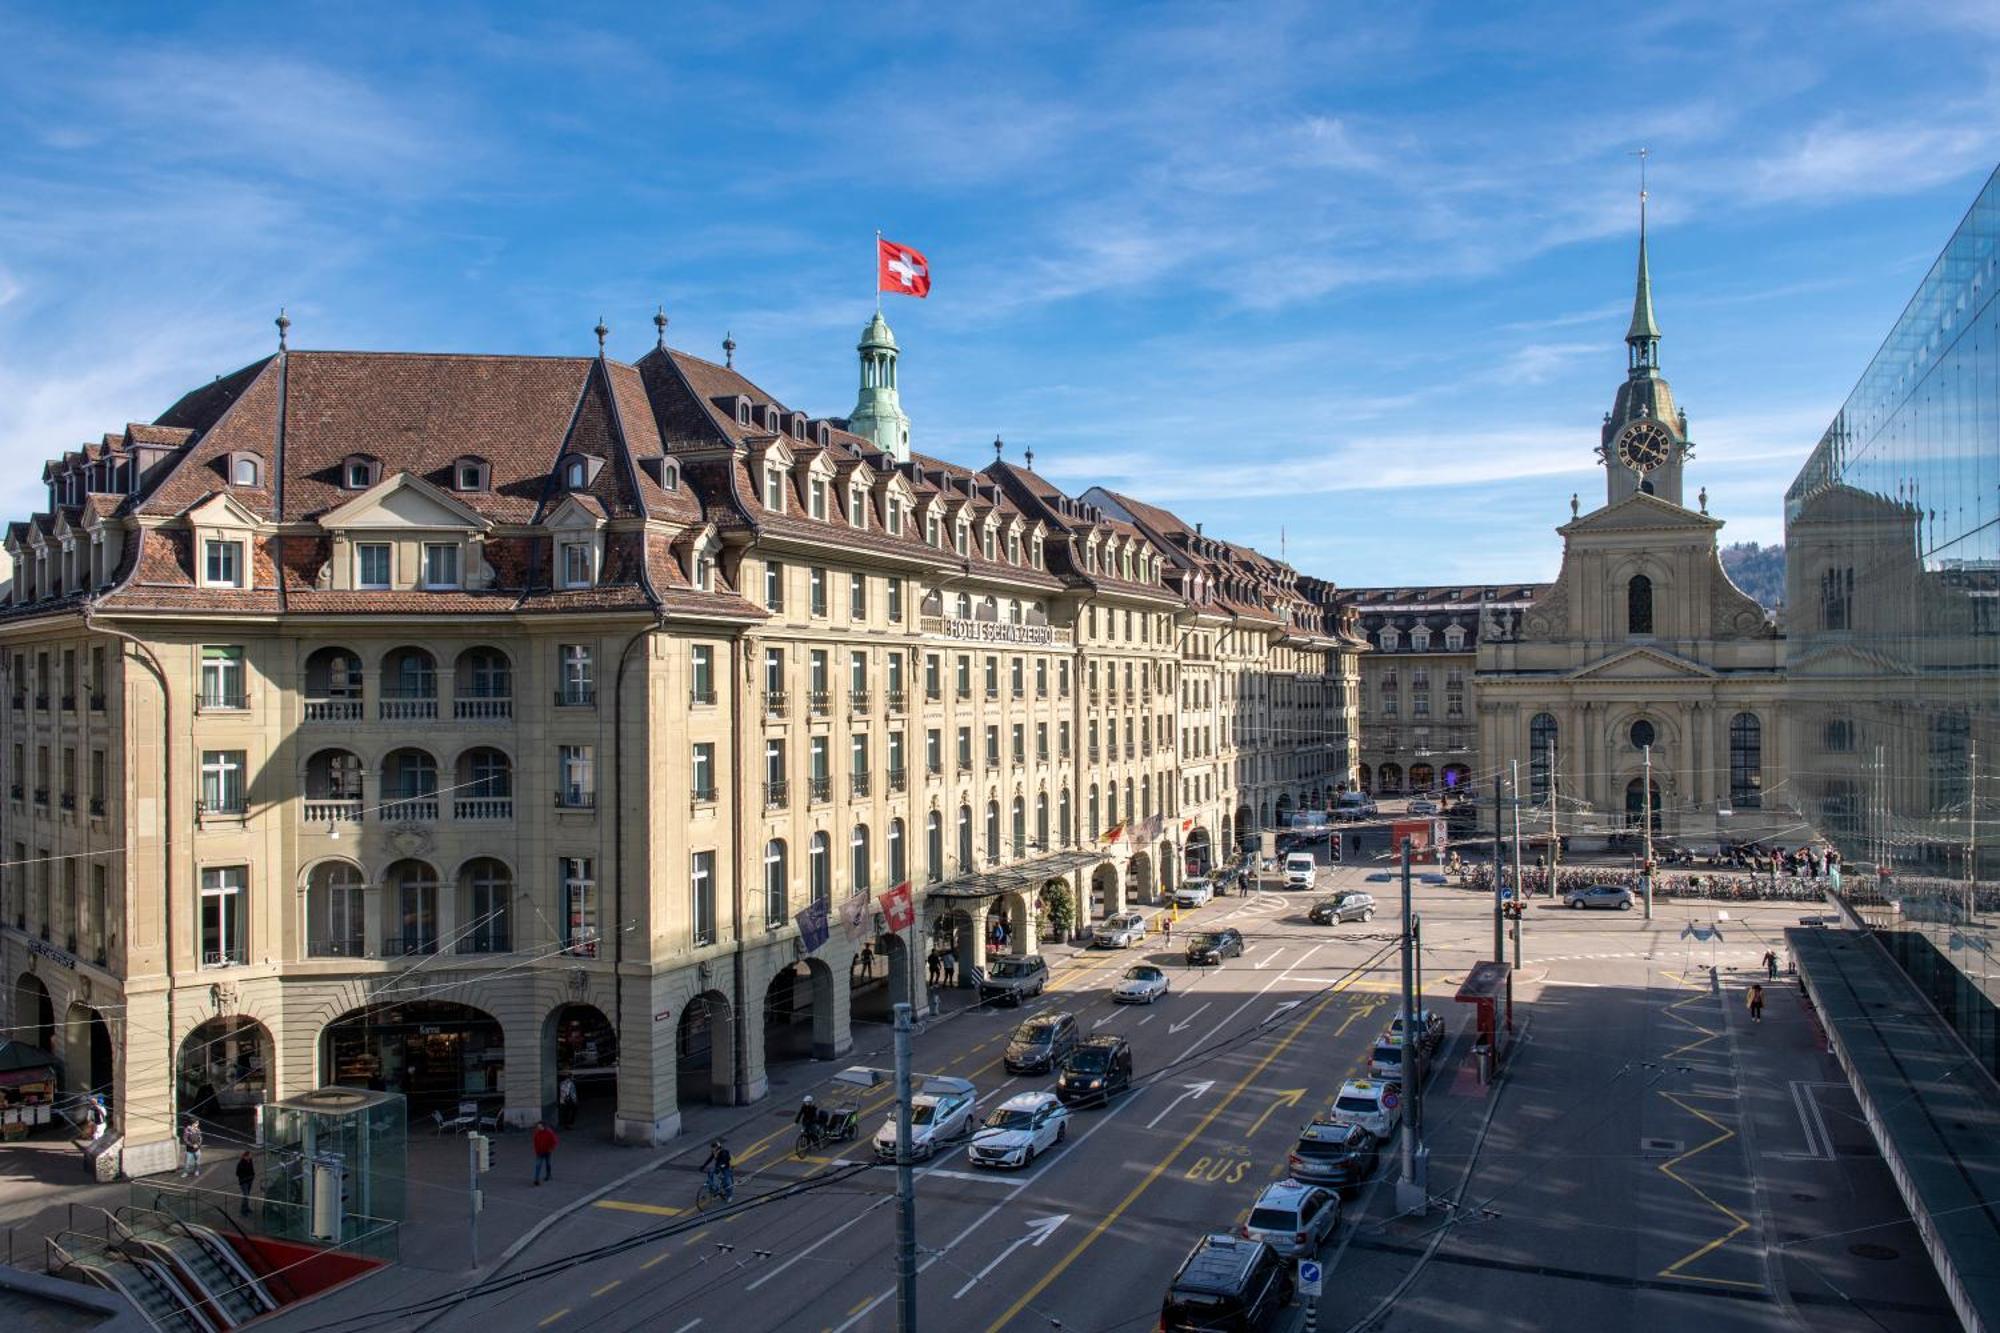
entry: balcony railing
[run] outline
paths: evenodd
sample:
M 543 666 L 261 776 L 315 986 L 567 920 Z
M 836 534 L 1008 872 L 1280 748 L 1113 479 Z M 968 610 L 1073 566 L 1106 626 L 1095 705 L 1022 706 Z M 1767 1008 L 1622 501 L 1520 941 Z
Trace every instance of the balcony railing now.
M 935 686 L 928 686 L 925 692 L 926 702 L 941 702 L 943 697 L 942 688 Z M 20 707 L 18 700 L 15 707 Z
M 827 715 L 830 711 L 830 695 L 827 690 L 812 690 L 808 694 L 808 703 L 809 711 L 815 715 Z
M 385 721 L 433 720 L 438 716 L 437 699 L 435 695 L 386 695 L 378 700 L 378 717 Z
M 690 690 L 690 706 L 713 706 L 716 701 L 716 693 L 713 687 L 707 688 L 695 688 Z
M 972 697 L 971 689 L 969 685 L 961 685 L 956 688 L 955 693 L 956 698 L 960 701 L 969 701 Z
M 789 784 L 784 781 L 767 781 L 764 785 L 764 802 L 766 810 L 781 810 L 787 808 L 789 796 Z
M 557 790 L 554 795 L 555 805 L 557 809 L 582 810 L 595 810 L 595 791 L 576 787 L 568 787 Z
M 439 814 L 439 800 L 434 796 L 388 800 L 381 806 L 380 818 L 387 823 L 436 822 Z
M 929 777 L 941 777 L 944 771 L 944 765 L 940 762 L 927 761 L 926 766 L 926 772 Z
M 73 791 L 63 791 L 59 797 L 59 805 L 62 810 L 73 811 L 76 807 L 76 797 Z
M 308 798 L 304 803 L 304 819 L 307 824 L 357 823 L 363 820 L 363 802 L 359 799 L 329 798 Z
M 781 717 L 787 712 L 788 698 L 786 691 L 779 689 L 764 691 L 764 710 L 767 716 L 774 717 Z
M 893 714 L 904 712 L 906 700 L 905 692 L 900 689 L 889 689 L 885 695 L 887 710 Z
M 851 795 L 855 797 L 865 797 L 871 794 L 871 774 L 866 772 L 851 773 L 850 784 Z
M 304 704 L 304 721 L 324 723 L 361 721 L 363 716 L 363 701 L 357 697 L 347 698 L 337 698 L 307 699 Z
M 197 711 L 240 711 L 247 708 L 247 694 L 241 690 L 234 691 L 218 690 L 214 691 L 204 690 L 197 696 Z
M 698 786 L 692 789 L 691 799 L 694 804 L 713 804 L 717 798 L 717 789 L 712 785 Z
M 453 804 L 453 816 L 455 820 L 476 821 L 504 821 L 513 819 L 513 799 L 508 797 L 478 797 L 456 798 Z
M 985 699 L 989 701 L 997 701 L 1000 696 L 998 686 L 990 685 L 985 688 L 984 693 Z
M 45 787 L 38 787 L 34 789 L 33 797 L 35 805 L 46 807 L 49 803 L 49 789 Z
M 1101 751 L 1099 745 L 1093 744 L 1088 747 L 1088 761 L 1095 764 L 1101 760 Z
M 815 776 L 808 779 L 808 799 L 812 802 L 824 802 L 830 800 L 831 788 L 831 776 Z
M 365 952 L 365 938 L 358 933 L 341 939 L 313 938 L 308 942 L 308 957 L 362 957 Z
M 858 689 L 849 691 L 850 712 L 858 714 L 865 713 L 870 709 L 871 697 L 870 691 L 866 689 Z
M 887 791 L 894 793 L 900 793 L 907 790 L 908 780 L 908 774 L 906 769 L 896 768 L 887 771 Z
M 513 717 L 512 700 L 511 696 L 457 696 L 453 702 L 453 715 L 456 720 L 467 721 L 486 721 L 507 720 Z
M 586 685 L 573 685 L 554 691 L 554 704 L 558 707 L 595 707 L 595 693 L 594 686 Z
M 19 783 L 14 783 L 10 785 L 10 796 L 13 801 L 17 803 L 24 801 L 25 797 L 25 788 L 23 784 Z

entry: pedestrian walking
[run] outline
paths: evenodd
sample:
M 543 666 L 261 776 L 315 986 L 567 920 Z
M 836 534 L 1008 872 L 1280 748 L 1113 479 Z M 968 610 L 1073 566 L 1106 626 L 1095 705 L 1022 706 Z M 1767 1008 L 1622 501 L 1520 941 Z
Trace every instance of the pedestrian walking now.
M 241 1198 L 240 1214 L 244 1216 L 251 1215 L 251 1198 L 256 1176 L 256 1170 L 252 1153 L 246 1150 L 240 1156 L 235 1169 L 235 1174 Z
M 183 1157 L 181 1174 L 185 1177 L 192 1178 L 198 1175 L 201 1167 L 201 1156 L 203 1137 L 198 1119 L 189 1116 L 181 1135 L 181 1142 Z
M 1762 985 L 1753 983 L 1748 991 L 1748 1006 L 1753 1022 L 1761 1023 L 1764 1006 L 1764 991 Z
M 946 951 L 941 959 L 943 984 L 949 986 L 954 985 L 957 960 L 954 952 Z
M 1163 917 L 1163 928 L 1164 942 L 1170 948 L 1172 944 L 1173 922 L 1171 916 Z
M 577 1113 L 579 1096 L 577 1086 L 572 1073 L 564 1070 L 558 1086 L 558 1098 L 559 1120 L 561 1127 L 565 1129 L 573 1127 Z
M 927 978 L 929 986 L 935 988 L 939 983 L 941 972 L 941 954 L 934 948 L 927 956 Z
M 872 978 L 875 955 L 872 942 L 868 942 L 863 945 L 860 955 L 861 967 L 861 974 L 864 980 Z
M 1767 950 L 1763 960 L 1766 966 L 1768 978 L 1774 981 L 1778 978 L 1778 958 L 1774 950 Z
M 559 1141 L 555 1131 L 548 1126 L 545 1121 L 537 1121 L 531 1137 L 531 1145 L 535 1159 L 533 1183 L 537 1187 L 546 1179 L 552 1182 L 553 1178 L 552 1158 Z

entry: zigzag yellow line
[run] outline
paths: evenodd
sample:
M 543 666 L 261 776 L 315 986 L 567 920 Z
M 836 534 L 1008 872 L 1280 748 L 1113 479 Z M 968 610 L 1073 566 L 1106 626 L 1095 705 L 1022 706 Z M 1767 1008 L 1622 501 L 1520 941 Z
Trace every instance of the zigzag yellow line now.
M 1723 1247 L 1751 1227 L 1748 1221 L 1674 1170 L 1695 1157 L 1737 1137 L 1734 1131 L 1674 1093 L 1662 1091 L 1660 1096 L 1717 1131 L 1714 1137 L 1661 1164 L 1657 1169 L 1728 1219 L 1731 1229 L 1701 1245 L 1658 1272 L 1658 1277 L 1763 1291 L 1763 1284 L 1688 1274 L 1680 1270 Z M 1702 1036 L 1668 1053 L 1670 1059 L 1701 1047 L 1723 1035 L 1674 1011 L 1713 996 L 1703 987 L 1695 993 L 1667 1007 L 1664 1014 Z M 1676 980 L 1693 988 L 1695 983 L 1676 975 Z

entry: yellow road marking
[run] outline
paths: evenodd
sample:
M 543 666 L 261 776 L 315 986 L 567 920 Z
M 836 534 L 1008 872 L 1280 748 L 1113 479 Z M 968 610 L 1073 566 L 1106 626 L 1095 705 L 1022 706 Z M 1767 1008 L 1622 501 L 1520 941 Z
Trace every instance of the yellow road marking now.
M 590 1293 L 591 1298 L 596 1298 L 620 1285 L 623 1279 L 613 1279 Z
M 875 1297 L 867 1297 L 862 1300 L 847 1313 L 850 1318 L 858 1315 L 874 1301 Z
M 592 1206 L 603 1209 L 623 1211 L 660 1216 L 678 1216 L 686 1211 L 679 1207 L 613 1200 L 598 1200 Z
M 538 1327 L 547 1327 L 565 1316 L 571 1311 L 566 1307 L 548 1316 L 539 1322 Z
M 1282 1106 L 1297 1106 L 1309 1089 L 1303 1088 L 1284 1090 L 1276 1090 L 1272 1101 L 1254 1123 L 1246 1138 L 1254 1137 L 1275 1110 Z
M 641 1270 L 649 1269 L 668 1258 L 670 1253 L 663 1251 L 662 1253 L 640 1265 Z
M 1660 1095 L 1681 1110 L 1698 1118 L 1717 1132 L 1712 1138 L 1660 1164 L 1656 1169 L 1720 1213 L 1730 1224 L 1728 1231 L 1710 1239 L 1661 1270 L 1656 1276 L 1752 1290 L 1764 1290 L 1762 1283 L 1692 1275 L 1680 1270 L 1711 1254 L 1751 1228 L 1749 1222 L 1674 1169 L 1699 1155 L 1736 1138 L 1736 1132 L 1683 1098 L 1696 1095 L 1726 1097 L 1730 1094 L 1679 1094 L 1661 1090 Z M 1700 1036 L 1668 1053 L 1669 1059 L 1700 1048 L 1723 1035 L 1675 1011 L 1710 998 L 1723 1002 L 1710 988 L 1677 974 L 1667 974 L 1696 992 L 1666 1007 L 1664 1014 Z
M 1060 1260 L 1054 1264 L 989 1328 L 988 1333 L 998 1333 L 1070 1266 L 1146 1192 L 1185 1150 L 1193 1144 L 1234 1100 L 1333 1002 L 1336 993 L 1330 992 L 1288 1030 L 1266 1055 L 1168 1152 L 1107 1216 L 1103 1219 Z

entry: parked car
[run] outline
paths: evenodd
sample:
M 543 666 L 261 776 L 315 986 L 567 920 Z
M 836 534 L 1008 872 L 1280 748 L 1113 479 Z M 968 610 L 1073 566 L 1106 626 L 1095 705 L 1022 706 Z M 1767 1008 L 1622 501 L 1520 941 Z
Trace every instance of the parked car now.
M 1142 942 L 1147 932 L 1146 922 L 1143 916 L 1137 913 L 1122 913 L 1108 917 L 1092 928 L 1091 947 L 1102 948 L 1129 948 Z
M 1440 814 L 1440 808 L 1436 802 L 1426 798 L 1418 798 L 1410 801 L 1406 808 L 1408 814 L 1414 816 L 1430 816 Z
M 971 1130 L 977 1099 L 976 1087 L 968 1080 L 939 1076 L 924 1077 L 912 1098 L 911 1129 L 911 1151 L 913 1156 L 926 1159 L 934 1155 L 940 1143 L 961 1137 Z M 892 1113 L 874 1137 L 873 1146 L 878 1160 L 894 1161 L 897 1151 L 897 1119 Z
M 975 1165 L 993 1167 L 1021 1167 L 1031 1164 L 1036 1157 L 1066 1140 L 1069 1111 L 1056 1096 L 1045 1091 L 1018 1093 L 989 1114 L 983 1126 L 974 1132 L 967 1149 L 968 1160 Z
M 1345 793 L 1338 798 L 1333 813 L 1335 819 L 1341 821 L 1355 821 L 1376 818 L 1380 812 L 1374 800 L 1361 793 Z
M 1612 885 L 1590 885 L 1566 891 L 1563 896 L 1564 905 L 1574 909 L 1593 908 L 1631 910 L 1635 901 L 1635 895 L 1629 887 Z
M 1367 922 L 1373 918 L 1377 902 L 1371 894 L 1360 891 L 1346 891 L 1316 903 L 1309 912 L 1308 919 L 1312 924 L 1325 925 L 1351 921 Z
M 1224 928 L 1216 931 L 1199 933 L 1191 937 L 1186 947 L 1186 958 L 1189 963 L 1195 965 L 1220 964 L 1225 957 L 1241 957 L 1244 947 L 1244 941 L 1240 931 L 1234 928 Z
M 1111 999 L 1118 1003 L 1152 1003 L 1170 991 L 1170 981 L 1165 970 L 1151 963 L 1141 963 L 1129 966 L 1112 990 Z
M 1436 1010 L 1420 1009 L 1414 1014 L 1415 1024 L 1421 1036 L 1420 1047 L 1427 1055 L 1434 1054 L 1446 1037 L 1446 1024 L 1444 1018 Z M 1387 1031 L 1400 1037 L 1403 1029 L 1402 1017 L 1399 1011 Z
M 1361 1079 L 1351 1079 L 1344 1082 L 1335 1100 L 1330 1118 L 1337 1122 L 1358 1125 L 1380 1140 L 1386 1140 L 1401 1118 L 1401 1083 Z
M 1196 878 L 1183 881 L 1174 891 L 1174 902 L 1178 907 L 1187 908 L 1199 907 L 1211 901 L 1215 895 L 1214 886 L 1205 878 Z
M 1270 1327 L 1293 1298 L 1292 1269 L 1264 1242 L 1219 1234 L 1203 1236 L 1177 1271 L 1163 1303 L 1159 1328 L 1172 1333 L 1200 1330 L 1252 1330 Z
M 1379 1140 L 1361 1125 L 1316 1119 L 1304 1128 L 1288 1159 L 1288 1173 L 1293 1179 L 1340 1188 L 1356 1186 L 1366 1181 L 1376 1168 L 1379 1158 Z
M 1082 1041 L 1061 1064 L 1056 1086 L 1056 1095 L 1067 1105 L 1096 1102 L 1107 1102 L 1112 1095 L 1130 1087 L 1133 1071 L 1132 1046 L 1126 1038 L 1114 1035 L 1099 1035 Z
M 1017 1006 L 1029 997 L 1041 994 L 1047 983 L 1049 972 L 1046 960 L 1038 954 L 1004 956 L 992 961 L 977 985 L 981 1003 L 1005 1004 Z
M 1039 1014 L 1022 1022 L 1016 1029 L 1005 1050 L 1003 1060 L 1006 1071 L 1011 1074 L 1036 1074 L 1048 1072 L 1075 1047 L 1079 1039 L 1079 1029 L 1073 1014 L 1057 1011 Z
M 1286 1258 L 1311 1258 L 1324 1246 L 1338 1222 L 1341 1202 L 1337 1193 L 1320 1186 L 1292 1180 L 1281 1180 L 1263 1188 L 1238 1234 L 1246 1239 L 1261 1241 Z
M 1403 1060 L 1404 1040 L 1400 1030 L 1392 1028 L 1379 1035 L 1370 1051 L 1369 1071 L 1371 1078 L 1388 1081 L 1397 1081 L 1403 1078 Z M 1420 1045 L 1411 1052 L 1416 1060 L 1415 1075 L 1421 1080 L 1422 1072 L 1423 1049 Z

